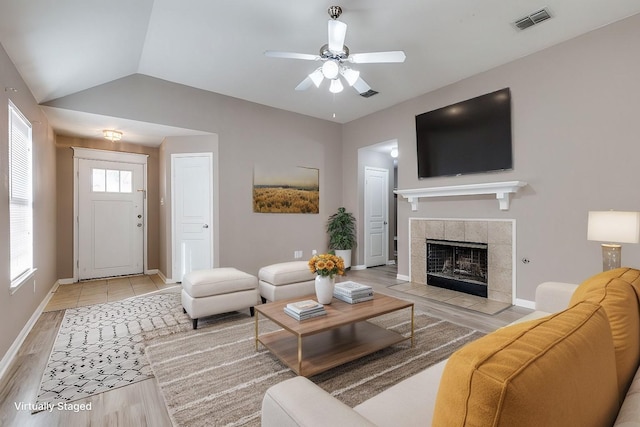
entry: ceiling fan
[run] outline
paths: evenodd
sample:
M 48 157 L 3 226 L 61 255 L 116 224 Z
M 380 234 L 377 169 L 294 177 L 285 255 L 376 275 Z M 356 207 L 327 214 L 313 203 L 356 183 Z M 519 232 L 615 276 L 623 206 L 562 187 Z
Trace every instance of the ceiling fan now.
M 335 93 L 341 92 L 344 87 L 339 76 L 342 76 L 348 85 L 352 87 L 363 96 L 372 92 L 377 94 L 360 76 L 359 72 L 346 65 L 350 63 L 358 64 L 371 63 L 403 63 L 406 57 L 404 51 L 396 51 L 361 53 L 351 54 L 348 47 L 344 44 L 347 28 L 346 24 L 338 20 L 343 11 L 340 6 L 332 6 L 328 8 L 328 13 L 331 18 L 328 22 L 328 43 L 321 47 L 318 55 L 268 50 L 264 52 L 267 57 L 316 61 L 322 61 L 323 64 L 307 76 L 295 89 L 299 91 L 308 89 L 312 84 L 318 88 L 325 78 L 331 81 L 329 91 Z

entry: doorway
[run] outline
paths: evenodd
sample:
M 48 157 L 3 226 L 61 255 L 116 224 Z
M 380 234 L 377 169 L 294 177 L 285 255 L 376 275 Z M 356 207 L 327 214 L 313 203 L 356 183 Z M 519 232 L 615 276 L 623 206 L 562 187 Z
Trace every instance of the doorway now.
M 147 155 L 124 153 L 74 147 L 74 281 L 126 275 L 142 274 L 146 267 L 146 240 L 147 228 L 146 223 Z
M 357 258 L 360 262 L 354 269 L 362 269 L 372 266 L 392 264 L 396 264 L 397 207 L 393 190 L 396 190 L 397 174 L 398 141 L 394 139 L 359 148 L 358 153 L 358 190 L 359 208 L 358 221 L 360 225 L 358 233 L 358 247 Z M 365 177 L 365 174 L 369 174 L 374 170 L 386 170 L 386 184 L 385 189 L 380 189 L 376 193 L 386 195 L 386 206 L 382 200 L 369 201 L 372 185 L 367 189 L 367 182 L 370 177 Z M 371 225 L 372 230 L 376 226 L 374 217 L 367 219 L 368 212 L 373 212 L 377 209 L 384 210 L 387 218 L 382 218 L 382 223 L 385 227 L 385 235 L 378 234 L 374 236 L 368 229 Z M 373 177 L 374 183 L 383 187 L 384 182 L 378 180 L 385 178 Z M 365 171 L 370 168 L 370 172 Z

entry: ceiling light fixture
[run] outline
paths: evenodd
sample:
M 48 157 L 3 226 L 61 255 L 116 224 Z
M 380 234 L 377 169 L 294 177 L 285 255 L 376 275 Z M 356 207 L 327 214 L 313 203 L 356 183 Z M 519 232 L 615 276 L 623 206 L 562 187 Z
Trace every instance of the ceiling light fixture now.
M 327 60 L 321 67 L 323 76 L 328 79 L 334 79 L 338 77 L 339 69 L 338 63 L 336 61 L 332 60 Z
M 342 13 L 342 8 L 338 6 L 332 6 L 327 10 L 330 17 L 328 24 L 328 43 L 321 46 L 318 54 L 311 54 L 268 50 L 264 52 L 266 56 L 276 58 L 300 59 L 310 61 L 323 61 L 322 66 L 314 71 L 295 87 L 295 91 L 303 91 L 308 89 L 313 85 L 319 88 L 324 78 L 331 80 L 330 91 L 335 94 L 341 92 L 344 88 L 341 77 L 362 96 L 369 97 L 378 93 L 372 90 L 370 86 L 360 77 L 360 73 L 347 67 L 346 64 L 381 63 L 403 63 L 407 57 L 403 51 L 370 52 L 366 53 L 351 53 L 345 43 L 347 24 L 338 20 Z
M 309 77 L 315 86 L 318 88 L 322 82 L 324 78 L 323 75 L 321 68 L 317 68 L 313 73 L 309 74 Z
M 393 147 L 390 152 L 390 156 L 393 158 L 397 158 L 399 153 L 397 148 Z
M 360 72 L 346 67 L 342 67 L 340 71 L 341 74 L 345 79 L 349 85 L 350 86 L 352 86 L 356 83 L 359 78 Z
M 103 130 L 103 134 L 104 138 L 114 142 L 121 140 L 123 133 L 119 131 L 113 130 Z
M 331 93 L 335 93 L 334 94 L 342 92 L 344 87 L 339 79 L 333 79 L 335 80 L 331 80 L 331 84 L 329 89 Z

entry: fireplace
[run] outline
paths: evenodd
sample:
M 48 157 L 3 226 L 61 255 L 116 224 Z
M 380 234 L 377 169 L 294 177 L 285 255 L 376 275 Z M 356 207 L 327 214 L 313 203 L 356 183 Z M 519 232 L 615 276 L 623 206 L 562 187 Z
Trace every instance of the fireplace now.
M 409 249 L 409 278 L 411 282 L 427 285 L 427 239 L 432 240 L 468 243 L 474 244 L 479 243 L 487 245 L 487 269 L 485 281 L 479 280 L 479 286 L 486 286 L 487 299 L 493 301 L 513 303 L 514 299 L 515 279 L 515 220 L 495 219 L 469 219 L 411 218 L 409 234 L 411 243 Z
M 488 245 L 484 243 L 466 242 L 444 240 L 426 239 L 427 251 L 426 262 L 427 284 L 479 296 L 486 298 L 488 294 Z

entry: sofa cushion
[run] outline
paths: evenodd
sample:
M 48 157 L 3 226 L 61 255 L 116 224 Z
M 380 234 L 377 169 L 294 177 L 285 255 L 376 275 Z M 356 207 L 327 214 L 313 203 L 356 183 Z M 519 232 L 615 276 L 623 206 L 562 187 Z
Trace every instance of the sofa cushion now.
M 304 261 L 292 261 L 266 266 L 260 269 L 258 275 L 259 279 L 276 286 L 309 281 L 315 279 L 315 275 L 309 270 L 308 262 Z
M 453 354 L 447 364 L 439 387 L 434 415 L 433 426 L 492 426 L 547 427 L 572 425 L 585 427 L 611 425 L 616 417 L 619 407 L 614 348 L 608 320 L 603 307 L 589 302 L 582 302 L 562 312 L 536 320 L 505 327 L 467 345 Z
M 387 389 L 354 407 L 356 411 L 379 427 L 416 426 L 431 426 L 437 391 L 435 385 L 439 383 L 447 361 L 443 360 L 408 378 Z
M 603 306 L 609 319 L 616 355 L 620 400 L 622 402 L 640 361 L 640 315 L 634 283 L 640 281 L 640 271 L 628 268 L 621 268 L 597 274 L 588 279 L 577 288 L 572 297 L 570 305 L 583 301 L 589 301 Z

